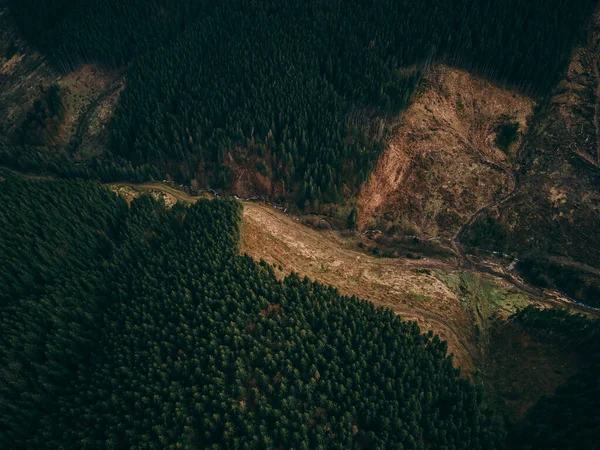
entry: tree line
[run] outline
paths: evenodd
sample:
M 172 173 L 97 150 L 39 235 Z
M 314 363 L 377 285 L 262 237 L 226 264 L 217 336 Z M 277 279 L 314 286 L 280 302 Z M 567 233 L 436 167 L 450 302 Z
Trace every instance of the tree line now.
M 2 172 L 0 180 L 0 250 L 1 315 L 0 358 L 0 442 L 3 448 L 161 448 L 294 448 L 501 449 L 503 433 L 488 420 L 480 391 L 459 376 L 445 343 L 431 333 L 422 335 L 417 326 L 367 302 L 340 296 L 336 290 L 293 275 L 279 281 L 270 265 L 239 254 L 238 245 L 241 204 L 230 200 L 201 201 L 187 208 L 179 204 L 171 208 L 145 195 L 129 204 L 99 184 L 59 180 L 27 180 Z
M 559 252 L 549 247 L 547 242 L 535 242 L 529 243 L 529 248 L 520 249 L 516 254 L 519 259 L 515 267 L 527 282 L 545 289 L 558 289 L 577 301 L 596 307 L 600 306 L 600 276 L 591 271 L 559 261 L 556 257 Z M 470 249 L 480 248 L 500 252 L 510 252 L 513 244 L 510 232 L 504 220 L 498 220 L 493 217 L 487 216 L 476 220 L 467 230 L 462 240 Z
M 348 198 L 366 178 L 384 146 L 376 122 L 368 119 L 397 113 L 408 105 L 420 78 L 420 69 L 435 61 L 445 61 L 469 69 L 539 96 L 547 92 L 564 69 L 574 45 L 582 36 L 595 1 L 532 0 L 438 2 L 431 0 L 419 2 L 380 0 L 289 2 L 284 6 L 272 0 L 230 0 L 226 2 L 175 0 L 132 1 L 16 0 L 9 5 L 25 31 L 65 70 L 87 60 L 110 65 L 131 64 L 127 84 L 111 127 L 111 152 L 135 165 L 152 164 L 181 182 L 196 178 L 215 188 L 229 188 L 236 175 L 230 161 L 241 158 L 269 180 L 270 196 L 290 200 L 305 209 Z

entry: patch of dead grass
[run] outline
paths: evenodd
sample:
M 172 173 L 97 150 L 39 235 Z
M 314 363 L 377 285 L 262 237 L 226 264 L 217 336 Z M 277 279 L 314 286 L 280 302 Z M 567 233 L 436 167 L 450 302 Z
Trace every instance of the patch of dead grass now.
M 453 270 L 452 266 L 443 262 L 425 259 L 417 261 L 396 259 L 380 259 L 350 250 L 336 232 L 326 231 L 320 232 L 302 225 L 298 219 L 284 215 L 264 205 L 255 203 L 244 203 L 241 244 L 241 252 L 248 254 L 257 260 L 263 259 L 269 263 L 283 267 L 285 273 L 295 272 L 339 289 L 342 294 L 366 299 L 380 306 L 387 307 L 400 314 L 406 319 L 417 321 L 424 331 L 432 330 L 449 342 L 450 351 L 454 353 L 456 362 L 467 372 L 471 371 L 473 362 L 468 348 L 469 330 L 468 318 L 464 311 L 456 294 L 443 282 L 435 276 L 416 272 L 415 267 L 435 267 Z

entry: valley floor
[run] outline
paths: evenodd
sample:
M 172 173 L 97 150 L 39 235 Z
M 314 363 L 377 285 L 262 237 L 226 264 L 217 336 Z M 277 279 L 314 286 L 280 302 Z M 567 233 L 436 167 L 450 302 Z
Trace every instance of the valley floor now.
M 243 200 L 243 217 L 240 250 L 258 260 L 262 259 L 276 266 L 277 274 L 284 276 L 292 272 L 335 287 L 343 294 L 368 300 L 377 305 L 389 308 L 406 319 L 416 321 L 424 331 L 431 330 L 448 342 L 449 352 L 453 353 L 455 362 L 467 377 L 484 370 L 488 365 L 491 327 L 495 320 L 504 319 L 520 308 L 532 304 L 552 306 L 567 306 L 581 312 L 589 312 L 554 293 L 538 297 L 513 285 L 503 278 L 478 270 L 476 266 L 469 268 L 461 267 L 459 262 L 434 259 L 380 258 L 356 251 L 355 237 L 344 237 L 335 231 L 318 231 L 303 224 L 298 217 L 288 215 L 266 204 Z M 114 191 L 130 200 L 144 192 L 163 199 L 168 206 L 180 201 L 187 203 L 195 202 L 204 196 L 193 196 L 166 183 L 118 183 L 110 185 Z

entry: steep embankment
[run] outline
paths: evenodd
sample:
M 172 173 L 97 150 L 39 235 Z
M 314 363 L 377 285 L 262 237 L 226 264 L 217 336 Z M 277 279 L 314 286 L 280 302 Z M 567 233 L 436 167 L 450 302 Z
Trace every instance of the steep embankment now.
M 534 247 L 543 249 L 552 256 L 561 256 L 598 267 L 600 260 L 600 168 L 598 157 L 600 150 L 598 126 L 600 77 L 598 78 L 600 26 L 600 14 L 596 14 L 589 35 L 587 44 L 576 50 L 566 76 L 536 121 L 523 147 L 520 175 L 522 182 L 519 197 L 499 210 L 500 220 L 504 222 L 509 233 L 511 247 L 521 250 Z
M 452 237 L 481 209 L 508 196 L 514 189 L 516 182 L 513 172 L 512 163 L 534 105 L 531 99 L 499 87 L 490 82 L 460 70 L 440 65 L 432 67 L 413 103 L 404 113 L 391 133 L 392 137 L 385 152 L 362 190 L 358 202 L 360 228 L 378 227 L 393 228 L 400 233 Z M 501 129 L 514 124 L 519 126 L 503 148 L 498 143 L 498 134 Z

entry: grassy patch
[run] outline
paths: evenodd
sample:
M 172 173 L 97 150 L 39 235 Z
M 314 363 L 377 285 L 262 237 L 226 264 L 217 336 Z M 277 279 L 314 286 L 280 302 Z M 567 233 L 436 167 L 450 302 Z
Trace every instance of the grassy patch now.
M 425 303 L 430 301 L 431 299 L 430 297 L 426 295 L 413 292 L 409 292 L 405 294 L 404 293 L 405 298 L 410 301 L 412 302 L 419 303 Z
M 499 286 L 495 282 L 470 273 L 450 274 L 446 274 L 436 271 L 436 275 L 458 295 L 464 307 L 469 310 L 475 312 L 478 319 L 483 321 L 488 320 L 496 314 L 503 316 L 508 316 L 518 309 L 528 305 L 532 302 L 527 295 L 521 293 L 513 292 Z

